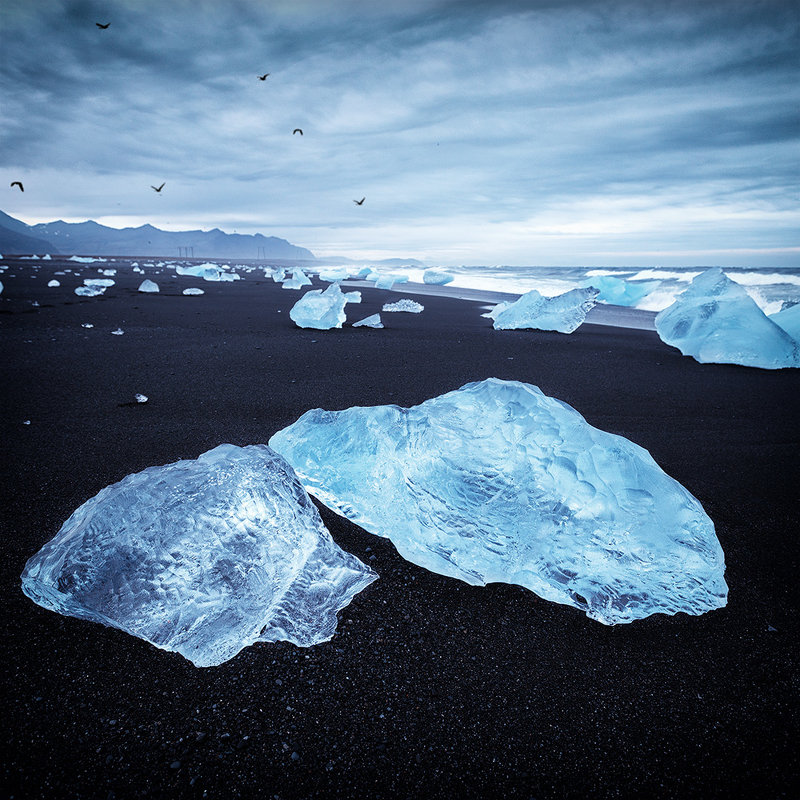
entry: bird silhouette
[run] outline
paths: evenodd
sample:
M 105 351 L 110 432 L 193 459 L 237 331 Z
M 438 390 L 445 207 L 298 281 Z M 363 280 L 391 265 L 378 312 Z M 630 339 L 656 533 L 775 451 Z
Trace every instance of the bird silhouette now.
M 18 186 L 20 189 L 20 191 L 24 192 L 24 188 L 22 183 L 19 181 L 13 181 L 15 182 L 11 182 L 10 187 Z
M 265 79 L 271 74 L 269 73 L 265 73 L 264 75 L 258 76 L 257 76 L 259 80 L 263 81 L 267 80 Z
M 303 134 L 303 130 L 299 128 L 297 128 L 293 130 L 293 135 L 299 133 L 301 136 L 305 134 Z
M 353 201 L 355 204 L 360 206 L 363 205 L 364 201 L 365 201 L 365 197 L 362 197 L 361 200 L 353 200 Z
M 98 22 L 95 22 L 96 26 L 100 29 L 104 30 L 108 28 L 110 24 L 111 23 L 102 24 Z
M 159 187 L 151 186 L 152 189 L 157 192 L 160 193 L 163 188 L 165 184 L 165 182 L 162 182 L 162 183 Z

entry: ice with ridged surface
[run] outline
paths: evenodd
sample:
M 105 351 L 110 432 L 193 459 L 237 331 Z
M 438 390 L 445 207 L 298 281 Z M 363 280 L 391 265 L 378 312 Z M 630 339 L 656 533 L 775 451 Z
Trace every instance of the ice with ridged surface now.
M 138 288 L 138 292 L 149 293 L 157 293 L 160 291 L 159 287 L 157 283 L 149 279 L 144 279 L 146 280 L 142 281 Z
M 78 508 L 51 541 L 29 560 L 22 575 L 22 591 L 41 606 L 66 615 L 100 622 L 140 637 L 165 650 L 178 652 L 197 666 L 220 665 L 254 642 L 288 641 L 304 647 L 331 639 L 336 629 L 338 611 L 378 576 L 367 566 L 335 545 L 310 499 L 285 460 L 265 445 L 239 447 L 225 443 L 194 459 L 146 469 L 109 486 Z
M 686 290 L 676 298 L 672 305 L 658 313 L 655 319 L 656 330 L 663 341 L 702 363 L 724 363 L 771 369 L 800 367 L 800 344 L 773 320 L 769 319 L 741 285 L 732 280 L 719 268 L 712 268 L 696 276 Z
M 796 341 L 800 341 L 800 303 L 784 308 L 780 311 L 770 315 L 768 318 L 784 330 Z
M 630 281 L 611 276 L 595 276 L 585 285 L 592 286 L 600 291 L 596 302 L 630 307 L 635 305 L 660 286 L 660 281 Z
M 587 313 L 595 304 L 599 291 L 592 287 L 574 289 L 554 297 L 544 297 L 535 289 L 528 292 L 512 303 L 501 303 L 487 315 L 493 319 L 493 327 L 498 330 L 521 329 L 535 329 L 571 333 L 583 323 Z
M 424 306 L 417 302 L 407 298 L 403 298 L 393 303 L 384 304 L 382 308 L 382 312 L 397 312 L 420 313 L 424 310 Z
M 332 411 L 314 409 L 272 437 L 269 444 L 287 459 L 311 494 L 374 534 L 390 538 L 402 556 L 423 568 L 477 585 L 501 581 L 525 586 L 543 598 L 582 609 L 590 617 L 607 624 L 627 623 L 658 612 L 699 614 L 726 605 L 724 558 L 713 524 L 697 500 L 659 467 L 647 451 L 624 438 L 592 427 L 570 406 L 525 383 L 488 378 L 406 409 L 391 405 Z
M 289 311 L 290 318 L 300 327 L 324 330 L 341 327 L 346 318 L 344 307 L 348 302 L 361 302 L 361 295 L 357 292 L 342 293 L 338 283 L 331 283 L 329 287 L 324 290 L 312 290 L 305 293 Z

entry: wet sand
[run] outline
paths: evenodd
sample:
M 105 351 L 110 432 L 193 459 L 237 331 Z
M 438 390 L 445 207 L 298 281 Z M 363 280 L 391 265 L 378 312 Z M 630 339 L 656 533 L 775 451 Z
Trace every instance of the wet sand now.
M 46 288 L 58 260 L 44 264 L 35 278 L 28 263 L 0 275 L 0 362 L 2 371 L 3 784 L 9 797 L 786 797 L 797 774 L 797 455 L 800 372 L 698 364 L 660 341 L 653 331 L 587 323 L 571 336 L 536 331 L 493 331 L 482 302 L 428 294 L 423 314 L 383 314 L 385 330 L 345 328 L 328 332 L 296 329 L 287 311 L 300 295 L 251 274 L 235 284 L 148 273 L 162 287 L 158 296 L 136 293 L 141 277 L 118 265 L 88 264 L 83 274 L 97 276 L 96 267 L 118 266 L 117 284 L 99 298 L 77 298 L 75 276 L 57 276 L 62 286 Z M 27 559 L 56 533 L 71 512 L 100 489 L 132 472 L 184 458 L 193 458 L 222 442 L 263 443 L 306 410 L 395 402 L 407 406 L 488 376 L 536 383 L 545 392 L 573 405 L 591 424 L 626 437 L 649 450 L 661 467 L 698 498 L 713 521 L 727 558 L 728 607 L 699 617 L 660 615 L 613 629 L 587 619 L 580 611 L 540 600 L 526 589 L 498 584 L 474 588 L 401 560 L 390 544 L 324 509 L 320 511 L 336 542 L 371 565 L 381 576 L 342 611 L 334 640 L 305 650 L 286 643 L 252 646 L 219 668 L 201 669 L 120 631 L 39 609 L 20 592 L 19 576 Z M 363 303 L 346 307 L 349 323 L 379 311 L 382 303 L 412 294 L 363 289 Z M 181 289 L 198 285 L 205 294 L 181 297 Z M 130 406 L 136 392 L 149 396 L 149 403 Z

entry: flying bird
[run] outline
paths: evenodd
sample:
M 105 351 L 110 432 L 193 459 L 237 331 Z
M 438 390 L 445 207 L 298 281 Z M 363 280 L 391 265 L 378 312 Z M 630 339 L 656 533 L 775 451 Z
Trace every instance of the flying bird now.
M 293 135 L 299 133 L 301 136 L 305 134 L 303 134 L 303 130 L 299 128 L 297 128 L 293 130 Z
M 111 23 L 102 24 L 98 22 L 95 22 L 96 26 L 100 29 L 104 30 L 108 28 L 110 24 Z
M 270 74 L 271 73 L 266 73 L 263 75 L 257 76 L 259 80 L 263 81 L 267 80 L 266 79 Z
M 22 183 L 19 181 L 13 181 L 15 182 L 11 182 L 10 187 L 18 186 L 20 189 L 20 191 L 24 192 L 24 188 Z
M 152 189 L 157 192 L 160 193 L 163 188 L 165 184 L 165 182 L 162 182 L 162 183 L 159 187 L 151 186 Z
M 363 205 L 364 201 L 365 201 L 365 197 L 362 197 L 361 200 L 353 200 L 353 201 L 355 204 L 360 206 Z

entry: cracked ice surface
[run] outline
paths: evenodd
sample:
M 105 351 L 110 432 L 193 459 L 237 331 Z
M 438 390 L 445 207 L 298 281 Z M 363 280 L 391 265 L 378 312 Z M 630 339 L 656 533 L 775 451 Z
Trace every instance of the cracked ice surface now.
M 289 313 L 290 317 L 299 327 L 325 330 L 333 328 L 341 328 L 346 316 L 343 308 L 347 302 L 361 303 L 361 296 L 359 292 L 342 293 L 338 283 L 332 283 L 324 290 L 312 290 L 305 293 L 291 309 Z
M 596 303 L 596 298 L 599 292 L 595 287 L 574 289 L 554 297 L 544 297 L 535 289 L 528 292 L 512 303 L 501 303 L 490 312 L 484 315 L 493 319 L 493 327 L 498 330 L 519 329 L 535 329 L 571 333 L 583 323 L 587 313 Z
M 178 652 L 198 666 L 219 665 L 256 641 L 289 641 L 305 647 L 330 639 L 336 630 L 337 612 L 378 576 L 367 566 L 335 545 L 310 499 L 285 460 L 263 444 L 241 448 L 225 443 L 195 459 L 146 469 L 108 487 L 77 509 L 51 541 L 29 560 L 22 575 L 22 591 L 41 606 L 71 616 L 100 622 L 143 638 L 162 649 Z
M 674 303 L 660 312 L 655 319 L 656 330 L 663 341 L 702 363 L 729 363 L 768 369 L 800 367 L 800 343 L 766 315 L 741 285 L 728 278 L 720 268 L 712 268 L 695 277 L 687 289 L 675 299 Z
M 477 585 L 502 581 L 522 585 L 546 599 L 576 607 L 605 624 L 626 623 L 658 612 L 699 614 L 725 605 L 724 556 L 710 520 L 697 500 L 658 466 L 647 451 L 625 439 L 590 426 L 577 411 L 526 383 L 487 379 L 406 409 L 395 406 L 358 407 L 340 411 L 312 410 L 272 437 L 269 444 L 289 461 L 310 493 L 374 534 L 390 538 L 403 557 L 427 569 Z

